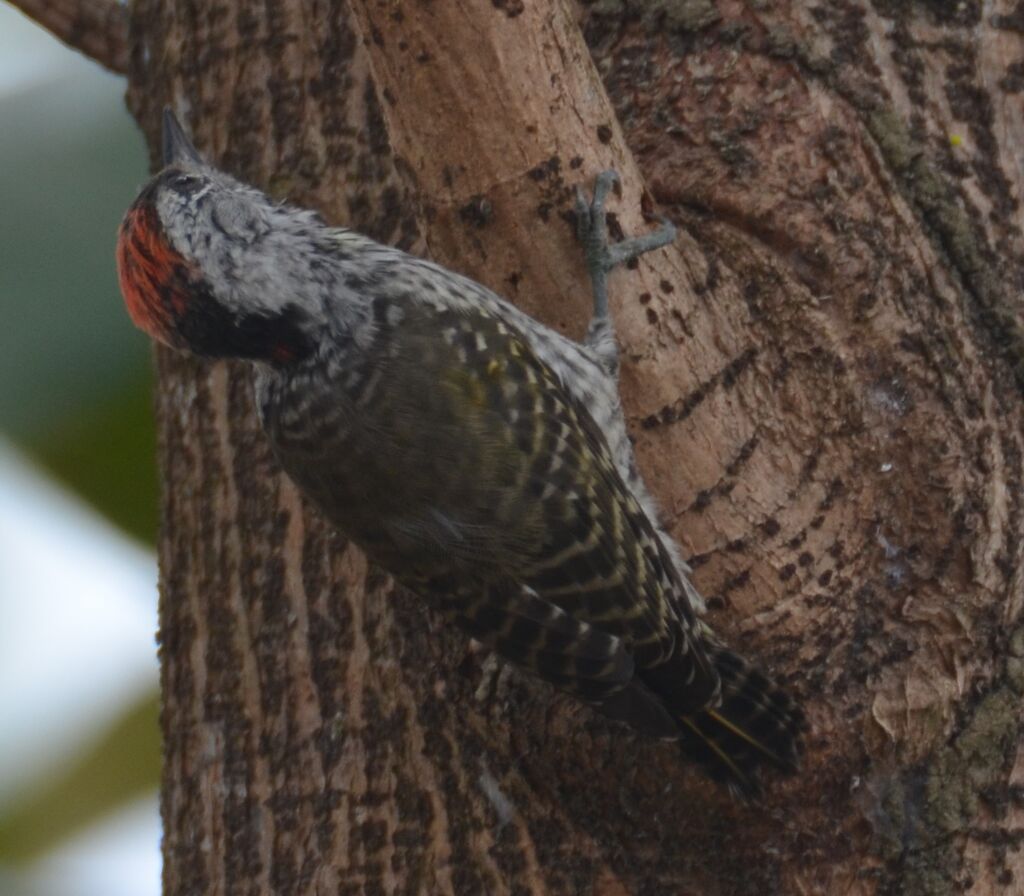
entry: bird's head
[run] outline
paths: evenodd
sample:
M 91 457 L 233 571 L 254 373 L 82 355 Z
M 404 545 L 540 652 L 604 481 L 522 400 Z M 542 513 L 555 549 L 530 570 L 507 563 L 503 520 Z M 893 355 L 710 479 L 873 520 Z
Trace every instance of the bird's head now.
M 313 214 L 279 205 L 262 193 L 205 163 L 170 110 L 165 108 L 163 126 L 163 169 L 146 184 L 124 217 L 118 234 L 117 259 L 119 282 L 131 318 L 137 326 L 162 343 L 208 357 L 237 357 L 286 364 L 305 356 L 312 349 L 309 302 L 302 284 L 310 252 L 323 228 Z

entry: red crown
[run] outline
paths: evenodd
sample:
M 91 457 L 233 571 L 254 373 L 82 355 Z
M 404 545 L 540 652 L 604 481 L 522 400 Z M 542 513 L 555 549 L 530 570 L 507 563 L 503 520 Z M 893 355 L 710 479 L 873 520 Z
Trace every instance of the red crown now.
M 186 312 L 189 302 L 188 292 L 189 266 L 185 259 L 172 247 L 165 236 L 156 210 L 148 203 L 137 203 L 127 213 L 120 227 L 116 254 L 119 282 L 129 314 L 136 325 L 155 339 L 173 345 L 174 322 Z

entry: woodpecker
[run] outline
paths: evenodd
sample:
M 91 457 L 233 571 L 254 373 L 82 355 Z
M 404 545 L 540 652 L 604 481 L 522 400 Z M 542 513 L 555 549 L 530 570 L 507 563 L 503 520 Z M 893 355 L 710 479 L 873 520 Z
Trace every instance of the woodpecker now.
M 500 656 L 646 735 L 678 741 L 684 753 L 738 794 L 757 792 L 760 765 L 795 769 L 804 722 L 802 712 L 786 693 L 720 641 L 701 618 L 703 606 L 679 549 L 663 527 L 636 466 L 619 398 L 617 349 L 608 306 L 607 277 L 613 266 L 669 244 L 676 234 L 670 222 L 642 237 L 610 244 L 604 205 L 616 181 L 613 171 L 598 175 L 590 201 L 578 189 L 574 211 L 594 290 L 594 315 L 583 344 L 567 339 L 466 277 L 343 228 L 327 227 L 316 214 L 275 201 L 204 162 L 169 109 L 164 111 L 164 168 L 144 187 L 121 224 L 116 252 L 120 286 L 132 321 L 161 343 L 208 358 L 238 357 L 252 363 L 257 410 L 279 464 L 326 518 L 395 578 Z

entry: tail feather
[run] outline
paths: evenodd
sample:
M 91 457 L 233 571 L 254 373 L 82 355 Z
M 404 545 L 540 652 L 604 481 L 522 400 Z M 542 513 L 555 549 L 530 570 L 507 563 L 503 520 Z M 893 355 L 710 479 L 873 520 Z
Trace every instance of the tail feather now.
M 720 781 L 742 796 L 753 796 L 759 791 L 758 772 L 763 765 L 770 765 L 788 773 L 797 770 L 801 743 L 801 735 L 806 726 L 803 713 L 792 699 L 765 675 L 728 649 L 717 645 L 707 645 L 706 649 L 721 679 L 722 697 L 720 706 L 699 713 L 679 717 L 683 734 L 681 743 L 684 753 L 704 767 L 713 779 Z

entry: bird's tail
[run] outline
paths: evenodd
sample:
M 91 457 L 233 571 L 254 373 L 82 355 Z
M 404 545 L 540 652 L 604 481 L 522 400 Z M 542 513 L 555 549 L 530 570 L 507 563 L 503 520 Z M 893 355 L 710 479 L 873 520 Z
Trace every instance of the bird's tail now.
M 714 709 L 678 717 L 684 734 L 681 742 L 684 752 L 707 770 L 711 776 L 742 796 L 754 796 L 758 790 L 757 774 L 761 765 L 770 765 L 789 772 L 797 770 L 802 733 L 806 726 L 803 712 L 788 695 L 765 675 L 729 649 L 716 644 L 706 644 L 705 648 L 721 680 L 722 703 Z

